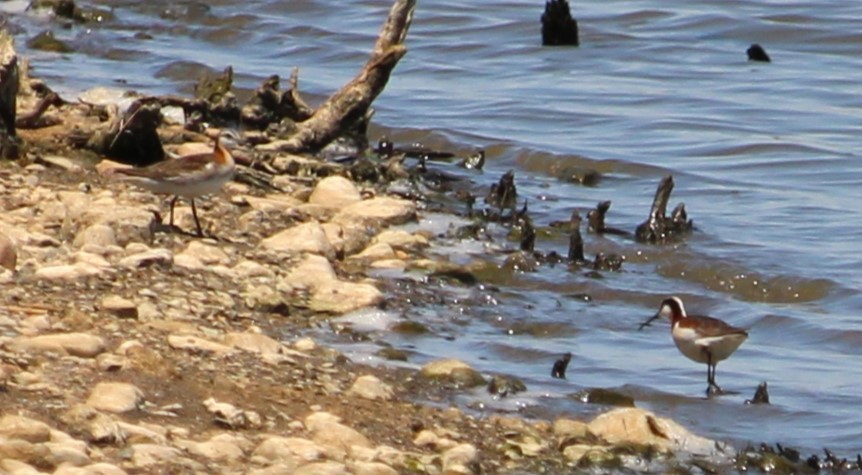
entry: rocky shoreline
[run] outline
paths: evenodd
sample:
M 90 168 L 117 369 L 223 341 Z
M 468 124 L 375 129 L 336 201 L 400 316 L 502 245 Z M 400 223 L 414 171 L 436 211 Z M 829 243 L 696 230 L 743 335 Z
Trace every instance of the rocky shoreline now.
M 451 265 L 428 257 L 436 242 L 432 232 L 399 228 L 424 213 L 421 203 L 376 193 L 334 172 L 322 180 L 287 174 L 276 178 L 284 192 L 265 192 L 240 182 L 229 183 L 221 194 L 198 205 L 210 239 L 165 230 L 158 219 L 165 208 L 161 198 L 102 176 L 93 165 L 73 156 L 39 154 L 0 166 L 0 257 L 3 294 L 0 304 L 0 404 L 0 470 L 4 473 L 202 473 L 391 474 L 563 473 L 576 469 L 627 471 L 697 470 L 705 466 L 732 468 L 745 459 L 747 468 L 796 467 L 781 454 L 770 458 L 760 453 L 738 459 L 733 448 L 692 434 L 674 422 L 636 408 L 613 409 L 592 420 L 526 420 L 515 415 L 478 415 L 455 408 L 430 407 L 413 402 L 426 391 L 451 392 L 485 380 L 468 366 L 453 360 L 434 361 L 420 371 L 357 364 L 307 338 L 282 337 L 356 309 L 396 304 L 381 280 L 367 277 L 368 269 L 424 269 L 428 274 Z M 193 229 L 189 206 L 177 208 L 180 228 Z
M 414 201 L 376 194 L 335 173 L 320 180 L 287 175 L 278 177 L 283 192 L 264 192 L 239 182 L 229 183 L 222 194 L 200 204 L 210 239 L 163 230 L 159 222 L 162 198 L 107 178 L 77 157 L 38 153 L 0 167 L 0 248 L 3 294 L 0 310 L 3 416 L 0 420 L 0 471 L 7 473 L 286 473 L 331 474 L 556 472 L 572 467 L 647 468 L 652 460 L 672 461 L 678 448 L 714 452 L 715 443 L 693 435 L 676 424 L 635 408 L 613 410 L 592 421 L 529 421 L 509 416 L 478 417 L 456 408 L 434 408 L 412 403 L 419 387 L 453 392 L 473 369 L 450 361 L 434 362 L 421 371 L 359 365 L 309 339 L 282 339 L 278 336 L 356 309 L 376 306 L 393 297 L 365 273 L 370 268 L 437 270 L 424 251 L 435 245 L 432 233 L 398 229 L 423 211 Z M 190 207 L 178 207 L 178 226 L 191 230 Z
M 481 272 L 450 262 L 438 245 L 439 235 L 416 222 L 431 209 L 445 211 L 397 184 L 411 175 L 397 159 L 368 168 L 340 165 L 280 151 L 279 144 L 246 133 L 254 155 L 267 154 L 272 175 L 261 183 L 249 166 L 217 196 L 197 204 L 207 237 L 202 239 L 162 225 L 166 207 L 162 198 L 111 179 L 104 171 L 111 166 L 80 150 L 67 148 L 68 129 L 99 126 L 73 105 L 48 113 L 45 127 L 19 131 L 25 152 L 20 160 L 0 162 L 0 405 L 0 472 L 13 474 L 154 473 L 352 474 L 426 473 L 436 474 L 608 472 L 796 471 L 807 464 L 790 451 L 761 449 L 737 453 L 736 448 L 692 434 L 678 424 L 635 407 L 614 408 L 592 420 L 528 420 L 511 414 L 488 414 L 416 403 L 428 394 L 448 394 L 486 383 L 485 377 L 458 360 L 435 360 L 419 370 L 358 364 L 301 334 L 310 327 L 325 325 L 334 317 L 367 308 L 404 306 L 410 296 L 395 292 L 378 270 L 417 272 L 465 281 L 480 280 Z M 175 126 L 160 129 L 161 139 L 180 154 L 211 147 L 204 137 Z M 191 209 L 184 203 L 176 210 L 179 229 L 193 229 Z M 360 178 L 362 170 L 382 175 L 391 186 L 374 186 Z

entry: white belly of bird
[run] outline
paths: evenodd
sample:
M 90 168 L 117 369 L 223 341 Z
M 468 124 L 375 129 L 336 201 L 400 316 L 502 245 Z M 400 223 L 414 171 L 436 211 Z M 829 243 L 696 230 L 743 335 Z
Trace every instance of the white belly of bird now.
M 705 364 L 709 363 L 709 357 L 710 353 L 712 357 L 711 363 L 714 364 L 727 358 L 746 340 L 747 336 L 743 334 L 731 334 L 713 337 L 701 337 L 691 328 L 673 327 L 672 334 L 675 343 L 680 352 L 691 360 Z

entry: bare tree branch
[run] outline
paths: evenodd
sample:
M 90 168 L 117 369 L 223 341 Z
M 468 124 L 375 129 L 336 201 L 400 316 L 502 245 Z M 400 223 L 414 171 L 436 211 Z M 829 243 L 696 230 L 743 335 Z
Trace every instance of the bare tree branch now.
M 365 116 L 374 99 L 383 91 L 394 68 L 408 50 L 403 44 L 413 17 L 416 0 L 396 0 L 385 23 L 382 28 L 369 60 L 357 76 L 344 86 L 319 107 L 309 119 L 298 124 L 298 131 L 280 147 L 282 151 L 291 152 L 316 151 L 327 145 L 354 122 Z

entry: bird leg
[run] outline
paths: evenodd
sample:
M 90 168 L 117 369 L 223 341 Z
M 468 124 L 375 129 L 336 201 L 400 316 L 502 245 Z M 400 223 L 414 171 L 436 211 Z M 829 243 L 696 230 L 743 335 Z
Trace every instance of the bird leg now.
M 174 196 L 170 203 L 170 212 L 169 225 L 172 229 L 174 225 L 174 210 L 175 204 L 179 197 L 178 196 Z
M 708 381 L 707 396 L 720 395 L 724 393 L 720 386 L 719 387 L 715 381 L 715 374 L 717 363 L 714 364 L 710 353 L 708 353 L 708 372 L 707 377 Z
M 193 198 L 190 199 L 194 218 L 197 230 L 197 233 L 198 237 L 204 237 L 204 236 L 201 225 L 200 224 L 197 216 L 195 202 Z

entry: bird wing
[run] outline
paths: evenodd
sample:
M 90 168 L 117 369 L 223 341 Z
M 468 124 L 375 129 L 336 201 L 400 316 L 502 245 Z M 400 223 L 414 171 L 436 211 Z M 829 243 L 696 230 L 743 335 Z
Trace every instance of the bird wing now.
M 704 316 L 689 316 L 687 320 L 697 321 L 699 331 L 703 339 L 704 338 L 711 338 L 724 336 L 734 334 L 748 336 L 747 330 L 732 326 L 721 320 L 712 317 Z
M 124 168 L 115 170 L 115 172 L 123 175 L 170 181 L 184 181 L 183 178 L 190 178 L 207 172 L 212 159 L 211 154 L 208 153 L 204 154 L 197 154 L 184 156 L 176 159 L 163 161 L 146 167 L 138 168 Z

